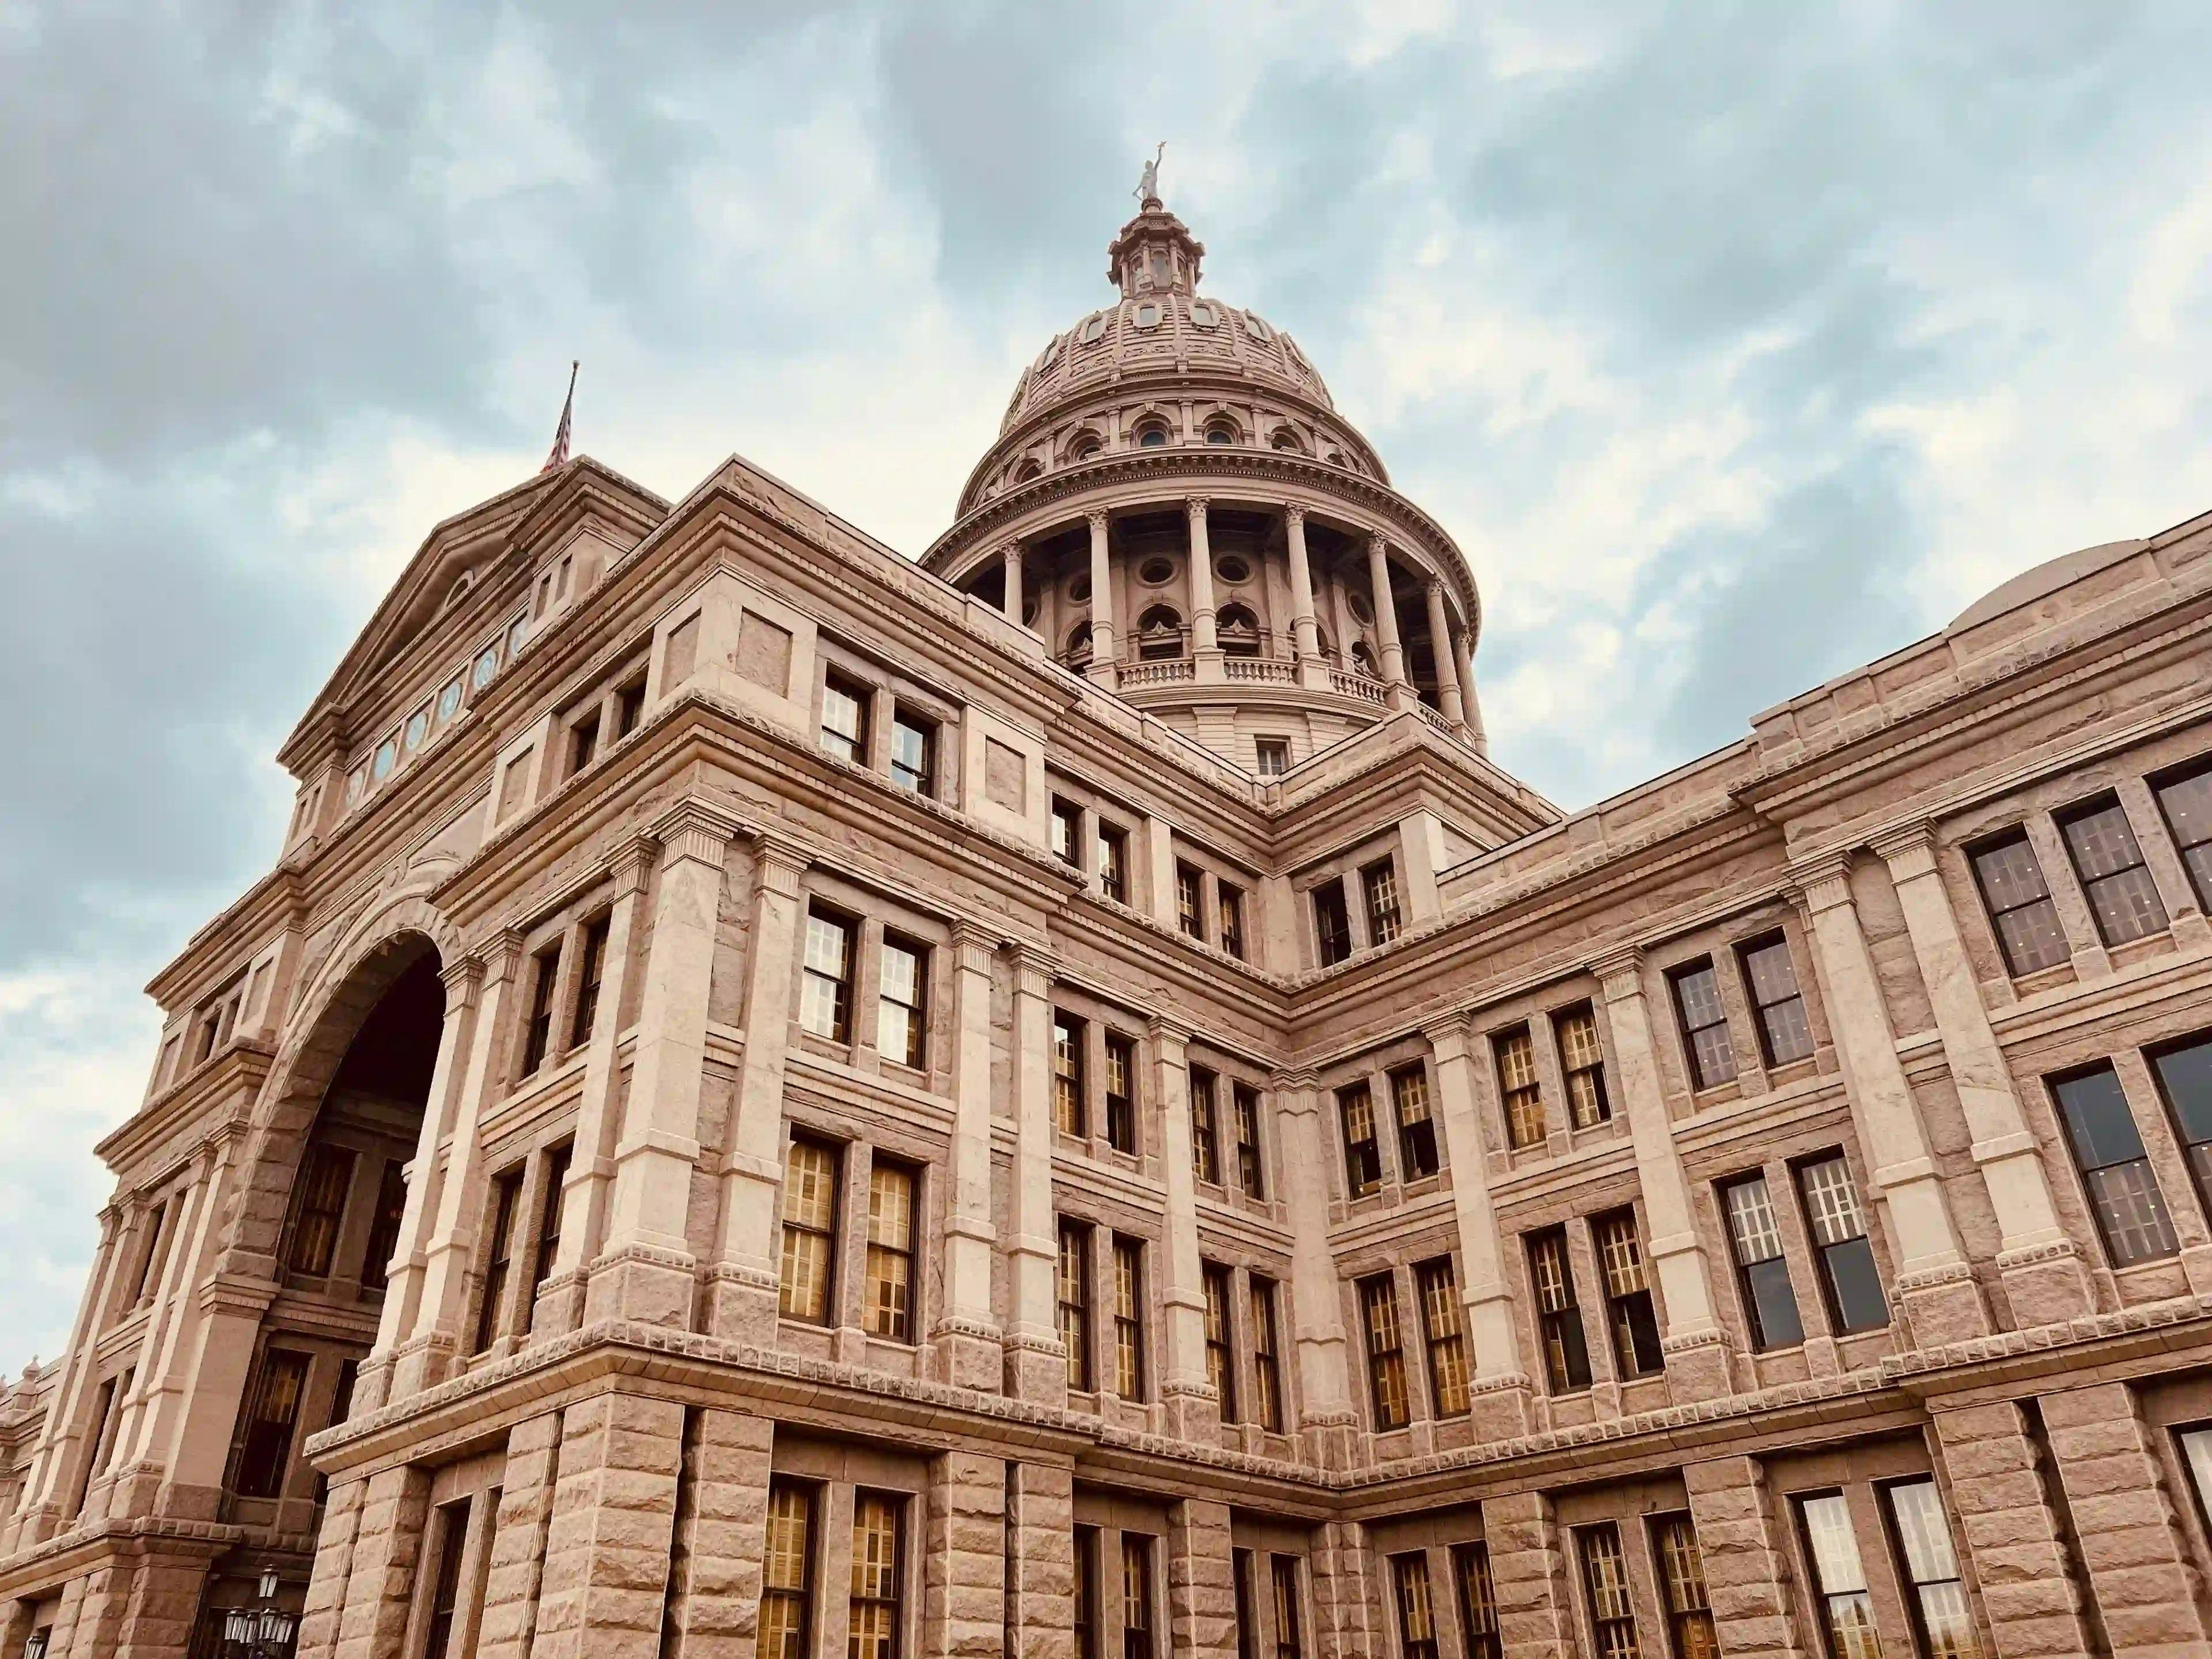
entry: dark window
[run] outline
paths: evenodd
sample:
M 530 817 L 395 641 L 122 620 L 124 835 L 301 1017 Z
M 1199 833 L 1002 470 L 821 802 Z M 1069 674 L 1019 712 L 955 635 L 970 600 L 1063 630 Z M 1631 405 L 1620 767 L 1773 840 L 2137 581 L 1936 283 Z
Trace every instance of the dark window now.
M 2199 761 L 2190 769 L 2154 782 L 2154 789 L 2162 813 L 2189 872 L 2201 906 L 2212 910 L 2212 762 Z
M 1367 1082 L 1361 1081 L 1336 1091 L 1345 1142 L 1347 1189 L 1351 1198 L 1363 1197 L 1378 1190 L 1382 1178 L 1371 1094 Z
M 1200 872 L 1190 865 L 1178 862 L 1174 872 L 1178 926 L 1185 935 L 1202 941 L 1206 937 L 1202 903 L 1202 878 Z
M 1078 1138 L 1087 1134 L 1087 1105 L 1085 1072 L 1085 1024 L 1079 1018 L 1056 1011 L 1053 1017 L 1053 1085 L 1055 1122 L 1060 1131 Z
M 1389 1558 L 1397 1611 L 1401 1659 L 1437 1659 L 1437 1632 L 1425 1553 L 1413 1552 Z
M 868 1334 L 902 1343 L 914 1341 L 913 1316 L 915 1212 L 917 1181 L 915 1172 L 907 1166 L 879 1159 L 871 1167 L 868 1226 L 865 1265 L 863 1326 Z
M 2208 1212 L 2212 1212 L 2212 1038 L 2202 1038 L 2156 1054 L 2152 1057 L 2154 1074 L 2179 1132 Z
M 1252 1551 L 1237 1547 L 1231 1551 L 1232 1581 L 1234 1591 L 1234 1623 L 1237 1647 L 1237 1659 L 1260 1659 L 1255 1649 L 1256 1620 L 1252 1600 L 1251 1582 L 1254 1563 Z
M 1096 1527 L 1079 1525 L 1073 1529 L 1073 1613 L 1076 1659 L 1097 1659 L 1101 1610 L 1098 1583 L 1101 1536 Z
M 1109 1031 L 1104 1039 L 1105 1078 L 1104 1085 L 1108 1142 L 1115 1150 L 1132 1156 L 1138 1152 L 1134 1087 L 1137 1069 L 1134 1042 L 1129 1038 Z
M 1547 1139 L 1547 1128 L 1531 1036 L 1526 1026 L 1496 1034 L 1492 1044 L 1509 1146 L 1522 1149 L 1540 1144 Z
M 574 776 L 588 767 L 596 755 L 600 733 L 601 711 L 595 708 L 569 728 L 568 775 Z
M 425 1659 L 447 1659 L 459 1601 L 461 1571 L 472 1501 L 465 1498 L 440 1507 L 437 1512 L 437 1547 L 423 1655 Z
M 1639 1653 L 1626 1559 L 1617 1524 L 1607 1522 L 1581 1529 L 1577 1534 L 1587 1600 L 1598 1659 L 1637 1659 Z
M 803 1031 L 834 1042 L 850 1042 L 856 929 L 851 921 L 811 908 L 807 918 L 799 1020 Z
M 811 1650 L 811 1613 L 814 1595 L 813 1552 L 814 1492 L 811 1488 L 778 1480 L 771 1485 L 766 1526 L 763 1590 L 758 1622 L 758 1659 L 805 1659 Z
M 1189 1109 L 1194 1172 L 1198 1181 L 1219 1185 L 1220 1175 L 1217 1115 L 1217 1079 L 1212 1072 L 1193 1066 L 1188 1073 Z
M 616 693 L 617 707 L 616 736 L 617 739 L 626 737 L 637 729 L 641 720 L 646 696 L 647 678 L 641 674 L 622 687 Z
M 1277 1287 L 1273 1282 L 1258 1275 L 1249 1277 L 1249 1300 L 1259 1420 L 1261 1427 L 1272 1432 L 1282 1432 L 1285 1424 L 1280 1354 L 1276 1309 Z
M 933 761 L 936 727 L 901 708 L 895 713 L 891 734 L 890 775 L 895 785 L 924 797 L 933 795 L 934 781 Z
M 1742 968 L 1754 1007 L 1762 1051 L 1770 1068 L 1807 1058 L 1814 1053 L 1814 1044 L 1786 939 L 1778 934 L 1741 948 Z
M 1673 971 L 1669 975 L 1690 1065 L 1693 1089 L 1705 1090 L 1726 1083 L 1736 1077 L 1736 1067 L 1716 970 L 1708 958 Z
M 604 980 L 606 949 L 610 929 L 610 917 L 602 916 L 587 924 L 583 934 L 575 1011 L 572 1025 L 571 1047 L 580 1047 L 587 1042 L 593 1032 Z
M 1105 897 L 1121 903 L 1127 902 L 1127 836 L 1124 830 L 1101 822 L 1097 830 L 1099 844 L 1099 872 L 1102 892 Z
M 865 688 L 832 675 L 825 680 L 820 737 L 822 748 L 830 755 L 855 764 L 866 765 L 866 713 L 869 693 Z
M 1088 1392 L 1094 1387 L 1091 1360 L 1090 1325 L 1091 1273 L 1089 1228 L 1064 1219 L 1059 1224 L 1055 1292 L 1058 1331 L 1066 1350 L 1067 1386 L 1073 1390 Z
M 841 1160 L 838 1150 L 822 1143 L 793 1138 L 787 1152 L 782 1206 L 780 1271 L 780 1310 L 783 1316 L 819 1324 L 830 1322 Z
M 2109 1063 L 2051 1085 L 2110 1258 L 2116 1267 L 2175 1254 L 2178 1247 L 2168 1213 L 2116 1073 Z
M 311 1358 L 306 1352 L 272 1347 L 264 1351 L 246 1417 L 235 1490 L 242 1498 L 272 1498 L 280 1495 L 289 1465 L 294 1437 Z
M 1592 1219 L 1593 1237 L 1607 1300 L 1608 1319 L 1618 1374 L 1624 1378 L 1642 1376 L 1662 1370 L 1664 1363 L 1652 1297 L 1632 1211 L 1620 1210 Z
M 1382 1431 L 1404 1427 L 1410 1419 L 1410 1404 L 1395 1282 L 1391 1275 L 1385 1273 L 1358 1281 L 1357 1287 L 1369 1364 L 1371 1400 L 1376 1429 Z
M 1256 775 L 1262 777 L 1280 776 L 1290 769 L 1290 744 L 1285 738 L 1255 738 Z
M 1653 1522 L 1653 1543 L 1663 1603 L 1669 1626 L 1670 1644 L 1676 1659 L 1718 1659 L 1719 1650 L 1700 1552 L 1692 1519 L 1686 1513 L 1662 1516 Z
M 1854 1656 L 1879 1654 L 1881 1646 L 1863 1562 L 1844 1494 L 1836 1492 L 1799 1499 L 1798 1516 L 1831 1652 L 1851 1659 Z
M 1152 1539 L 1145 1535 L 1126 1532 L 1121 1534 L 1123 1624 L 1123 1659 L 1153 1659 Z
M 1590 1128 L 1610 1119 L 1611 1112 L 1605 1085 L 1603 1058 L 1593 1007 L 1586 1004 L 1561 1012 L 1554 1016 L 1554 1028 L 1565 1076 L 1571 1124 L 1577 1129 Z
M 2166 912 L 2124 808 L 2115 797 L 2069 811 L 2057 821 L 2071 860 L 2081 880 L 2102 939 L 2110 947 L 2167 929 Z
M 910 1067 L 923 1067 L 927 1056 L 927 950 L 924 946 L 887 933 L 883 941 L 879 969 L 879 995 L 877 1047 L 881 1058 Z
M 300 1179 L 299 1195 L 286 1267 L 291 1273 L 309 1277 L 325 1277 L 331 1273 L 356 1163 L 355 1152 L 325 1144 L 314 1147 L 307 1157 Z
M 1912 1592 L 1911 1607 L 1923 1651 L 1936 1655 L 1972 1655 L 1978 1651 L 1973 1621 L 1952 1538 L 1935 1481 L 1926 1477 L 1891 1485 L 1883 1490 L 1895 1540 Z
M 1390 1073 L 1389 1078 L 1398 1129 L 1401 1178 L 1410 1181 L 1436 1175 L 1439 1167 L 1436 1137 L 1425 1067 L 1417 1063 Z
M 356 1358 L 349 1358 L 341 1363 L 332 1395 L 331 1403 L 324 1424 L 325 1428 L 338 1426 L 348 1419 L 357 1382 L 360 1360 Z M 328 1476 L 319 1472 L 315 1480 L 315 1501 L 319 1506 L 327 1500 Z
M 1465 1414 L 1470 1407 L 1470 1379 L 1463 1329 L 1463 1315 L 1450 1258 L 1442 1257 L 1417 1264 L 1414 1272 L 1420 1306 L 1432 1406 L 1437 1417 L 1455 1417 Z
M 550 1049 L 554 1002 L 562 952 L 557 942 L 555 945 L 532 957 L 532 986 L 520 1065 L 520 1076 L 532 1075 L 545 1061 Z
M 499 1333 L 501 1310 L 510 1275 L 515 1212 L 520 1196 L 522 1172 L 519 1169 L 496 1177 L 492 1183 L 493 1224 L 472 1352 L 480 1353 L 489 1348 Z
M 1146 1392 L 1143 1322 L 1143 1247 L 1139 1241 L 1116 1236 L 1113 1245 L 1115 1285 L 1115 1391 L 1123 1400 L 1141 1401 Z
M 851 1589 L 848 1602 L 848 1659 L 899 1659 L 903 1571 L 904 1500 L 888 1494 L 862 1491 L 855 1493 L 853 1522 Z
M 152 1206 L 143 1228 L 143 1245 L 139 1257 L 131 1297 L 133 1304 L 144 1301 L 153 1279 L 155 1261 L 161 1252 L 169 1212 L 168 1201 L 163 1200 Z
M 1556 1395 L 1587 1389 L 1592 1382 L 1586 1343 L 1565 1230 L 1555 1228 L 1529 1236 L 1527 1247 L 1532 1281 L 1535 1289 L 1540 1337 L 1550 1391 Z
M 1765 1176 L 1756 1174 L 1731 1182 L 1721 1188 L 1741 1296 L 1753 1348 L 1764 1350 L 1802 1344 L 1804 1334 L 1788 1269 L 1778 1221 Z
M 1082 809 L 1073 803 L 1055 798 L 1051 803 L 1050 819 L 1051 849 L 1054 856 L 1065 864 L 1079 868 L 1081 864 L 1081 836 Z
M 1823 1285 L 1833 1323 L 1839 1332 L 1855 1332 L 1887 1325 L 1889 1316 L 1865 1223 L 1845 1158 L 1838 1153 L 1799 1165 L 1796 1175 L 1810 1234 L 1820 1262 Z
M 1462 1626 L 1466 1639 L 1468 1659 L 1501 1659 L 1502 1652 L 1495 1596 L 1486 1543 L 1472 1542 L 1453 1546 L 1451 1556 Z
M 1322 883 L 1311 890 L 1319 960 L 1323 966 L 1338 964 L 1352 955 L 1352 942 L 1343 884 L 1340 878 Z
M 1370 945 L 1384 945 L 1395 940 L 1403 929 L 1395 864 L 1387 859 L 1364 867 L 1360 872 Z
M 1260 1100 L 1258 1091 L 1243 1083 L 1231 1083 L 1233 1126 L 1237 1179 L 1240 1190 L 1249 1198 L 1261 1200 L 1267 1194 L 1259 1127 Z
M 2025 829 L 1974 848 L 1969 858 L 2011 974 L 2026 975 L 2069 961 L 2070 953 L 2059 919 Z
M 1272 1599 L 1276 1635 L 1275 1659 L 1303 1659 L 1302 1628 L 1297 1556 L 1275 1554 L 1269 1557 Z
M 1207 1381 L 1216 1389 L 1221 1422 L 1233 1424 L 1239 1419 L 1239 1405 L 1231 1330 L 1231 1281 L 1228 1268 L 1208 1262 L 1201 1269 L 1204 1304 L 1204 1338 Z
M 535 1291 L 551 1275 L 560 1249 L 565 1197 L 564 1188 L 572 1163 L 573 1147 L 568 1143 L 554 1148 L 547 1156 L 532 1273 L 533 1309 Z
M 1218 944 L 1225 952 L 1241 960 L 1244 955 L 1243 890 L 1231 884 L 1217 880 L 1216 886 Z
M 407 1190 L 404 1165 L 401 1160 L 387 1158 L 380 1178 L 375 1212 L 363 1261 L 360 1281 L 365 1289 L 380 1291 L 386 1287 L 390 1260 L 396 1249 L 404 1219 Z

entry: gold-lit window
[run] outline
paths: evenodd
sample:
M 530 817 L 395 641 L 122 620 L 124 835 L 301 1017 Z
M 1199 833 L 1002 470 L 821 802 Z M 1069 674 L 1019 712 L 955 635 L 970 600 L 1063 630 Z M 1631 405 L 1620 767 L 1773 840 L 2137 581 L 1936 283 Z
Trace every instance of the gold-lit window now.
M 855 930 L 851 921 L 811 909 L 807 919 L 800 1001 L 800 1027 L 809 1034 L 834 1042 L 848 1042 L 851 1036 L 852 983 Z
M 1462 1310 L 1451 1260 L 1445 1256 L 1419 1264 L 1415 1271 L 1421 1306 L 1431 1388 L 1436 1413 L 1440 1417 L 1461 1416 L 1469 1410 L 1470 1384 Z
M 1509 1142 L 1516 1148 L 1540 1145 L 1547 1137 L 1547 1130 L 1531 1035 L 1525 1026 L 1499 1034 L 1494 1040 L 1494 1051 Z
M 1238 1403 L 1231 1323 L 1231 1281 L 1228 1269 L 1216 1264 L 1204 1264 L 1202 1270 L 1205 1352 L 1208 1382 L 1216 1389 L 1221 1421 L 1232 1424 L 1238 1419 Z
M 871 1168 L 869 1223 L 866 1260 L 865 1326 L 869 1334 L 902 1342 L 913 1340 L 913 1250 L 915 1177 L 910 1168 L 878 1161 Z
M 1115 1391 L 1124 1400 L 1140 1401 L 1145 1392 L 1143 1323 L 1143 1247 L 1139 1241 L 1117 1237 L 1114 1242 L 1115 1295 Z
M 1090 1351 L 1090 1234 L 1088 1227 L 1065 1220 L 1060 1224 L 1055 1282 L 1056 1316 L 1059 1334 L 1066 1350 L 1067 1387 L 1077 1391 L 1089 1391 L 1093 1386 Z
M 836 1151 L 816 1142 L 793 1139 L 787 1152 L 783 1194 L 780 1293 L 781 1312 L 786 1316 L 820 1323 L 828 1322 L 830 1311 L 831 1269 L 834 1258 L 839 1159 Z
M 812 1593 L 813 1492 L 808 1488 L 780 1480 L 771 1485 L 766 1528 L 763 1590 L 758 1622 L 758 1659 L 805 1659 L 810 1650 L 809 1626 Z
M 1087 1133 L 1087 1115 L 1085 1081 L 1085 1023 L 1070 1014 L 1055 1012 L 1053 1018 L 1053 1086 L 1055 1123 L 1061 1133 L 1079 1137 Z
M 1395 1283 L 1387 1273 L 1359 1282 L 1358 1290 L 1369 1362 L 1371 1395 L 1376 1426 L 1379 1431 L 1405 1427 L 1411 1416 Z
M 850 1598 L 848 1603 L 848 1659 L 898 1659 L 903 1565 L 903 1501 L 885 1494 L 860 1492 L 854 1498 Z
M 1554 1023 L 1565 1079 L 1571 1125 L 1577 1129 L 1591 1128 L 1610 1119 L 1611 1109 L 1605 1085 L 1603 1059 L 1594 1010 L 1586 1003 L 1556 1015 Z

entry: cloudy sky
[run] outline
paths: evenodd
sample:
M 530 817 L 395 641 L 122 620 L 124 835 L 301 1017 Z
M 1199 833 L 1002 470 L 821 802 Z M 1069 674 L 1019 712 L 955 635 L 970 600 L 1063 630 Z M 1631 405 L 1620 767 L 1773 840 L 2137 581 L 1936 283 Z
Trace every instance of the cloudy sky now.
M 290 787 L 269 756 L 432 522 L 527 475 L 544 456 L 569 358 L 581 357 L 578 447 L 672 497 L 735 449 L 909 552 L 939 531 L 1024 362 L 1106 294 L 1103 258 L 1142 157 L 1166 138 L 1165 196 L 1208 245 L 1209 289 L 1293 330 L 1395 475 L 1468 549 L 1487 601 L 1478 672 L 1500 762 L 1572 806 L 1741 735 L 1752 712 L 1930 629 L 2004 574 L 2078 545 L 2153 532 L 2212 504 L 2212 108 L 2201 95 L 2212 12 L 2191 5 L 1703 6 L 1226 3 L 544 6 L 528 9 L 199 4 L 0 3 L 0 699 L 13 712 L 0 811 L 0 1365 L 55 1353 L 74 1312 L 107 1183 L 88 1149 L 139 1100 L 156 1026 L 145 979 L 274 858 Z

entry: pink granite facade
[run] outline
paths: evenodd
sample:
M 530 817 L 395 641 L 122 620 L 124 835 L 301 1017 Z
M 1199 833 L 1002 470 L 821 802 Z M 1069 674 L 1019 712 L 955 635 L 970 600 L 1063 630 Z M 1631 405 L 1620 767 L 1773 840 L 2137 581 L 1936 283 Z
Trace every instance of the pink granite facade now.
M 282 750 L 300 798 L 277 867 L 199 933 L 149 988 L 168 1016 L 145 1103 L 100 1149 L 118 1178 L 71 1346 L 0 1410 L 0 1656 L 217 1656 L 235 1609 L 290 1614 L 302 1659 L 1089 1659 L 2212 1653 L 2212 517 L 2039 565 L 1929 638 L 1753 718 L 1743 741 L 1571 816 L 1492 761 L 1474 678 L 1482 610 L 1466 560 L 1344 419 L 1291 336 L 1200 290 L 1200 245 L 1155 200 L 1113 242 L 1114 298 L 1039 354 L 939 541 L 909 560 L 736 458 L 673 503 L 581 457 L 437 526 Z

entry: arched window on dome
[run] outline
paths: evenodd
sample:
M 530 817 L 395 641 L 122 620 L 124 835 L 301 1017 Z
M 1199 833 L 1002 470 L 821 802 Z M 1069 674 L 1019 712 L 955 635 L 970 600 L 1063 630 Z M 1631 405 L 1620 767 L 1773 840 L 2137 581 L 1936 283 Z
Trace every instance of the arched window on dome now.
M 1091 624 L 1086 620 L 1072 629 L 1066 637 L 1062 655 L 1064 662 L 1072 668 L 1081 669 L 1088 665 L 1092 657 L 1093 641 Z
M 1161 320 L 1162 308 L 1158 303 L 1148 301 L 1137 307 L 1133 319 L 1134 325 L 1140 330 L 1149 331 L 1157 327 Z
M 1085 344 L 1095 343 L 1103 337 L 1107 325 L 1107 316 L 1102 313 L 1094 315 L 1083 325 L 1080 335 L 1080 342 Z
M 1261 653 L 1261 635 L 1257 616 L 1245 605 L 1233 604 L 1221 608 L 1217 616 L 1217 639 L 1225 656 L 1255 657 Z
M 1162 660 L 1181 659 L 1184 654 L 1184 632 L 1182 617 L 1173 607 L 1163 605 L 1150 607 L 1139 617 L 1137 624 L 1138 657 L 1143 660 Z
M 1247 313 L 1244 317 L 1248 332 L 1255 339 L 1263 342 L 1270 341 L 1273 337 L 1271 327 L 1255 314 Z
M 1241 433 L 1234 422 L 1225 417 L 1217 417 L 1208 422 L 1205 430 L 1205 441 L 1209 445 L 1228 446 L 1241 442 Z
M 1145 448 L 1164 447 L 1170 442 L 1170 433 L 1166 422 L 1155 417 L 1141 422 L 1135 431 L 1135 441 L 1138 447 Z
M 1085 429 L 1079 432 L 1071 441 L 1065 453 L 1068 464 L 1075 464 L 1092 459 L 1101 453 L 1103 447 L 1099 434 L 1095 431 Z
M 1012 482 L 1017 484 L 1026 483 L 1042 476 L 1042 467 L 1034 456 L 1024 459 L 1019 465 L 1013 475 Z
M 1305 447 L 1293 429 L 1287 426 L 1275 428 L 1271 439 L 1271 447 L 1277 451 L 1301 454 L 1305 453 Z
M 1202 330 L 1211 330 L 1218 324 L 1218 313 L 1210 301 L 1200 300 L 1194 302 L 1191 307 L 1190 319 L 1193 325 Z

